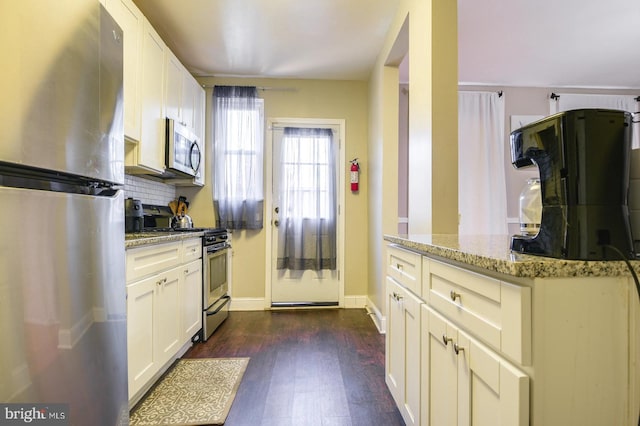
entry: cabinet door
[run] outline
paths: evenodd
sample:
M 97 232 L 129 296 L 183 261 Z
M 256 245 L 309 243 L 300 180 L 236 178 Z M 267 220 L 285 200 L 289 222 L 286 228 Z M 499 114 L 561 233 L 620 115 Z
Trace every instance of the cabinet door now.
M 141 82 L 141 136 L 139 150 L 138 166 L 148 170 L 162 173 L 165 166 L 165 128 L 164 91 L 165 77 L 164 79 L 165 44 L 145 18 L 143 29 L 142 67 Z
M 168 49 L 166 49 L 165 72 L 166 72 L 165 93 L 165 109 L 166 117 L 173 119 L 179 123 L 183 123 L 182 104 L 184 92 L 183 84 L 185 71 L 183 66 L 174 54 Z
M 399 286 L 391 278 L 387 277 L 386 284 L 386 309 L 387 313 L 386 324 L 386 353 L 385 364 L 386 382 L 398 406 L 401 407 L 403 398 L 402 393 L 404 386 L 404 368 L 405 358 L 404 331 L 402 321 L 403 314 L 401 305 L 397 297 L 403 293 Z
M 517 370 L 501 357 L 463 332 L 459 330 L 457 342 L 459 352 L 458 359 L 458 426 L 465 426 L 477 425 L 482 426 L 524 426 L 529 424 L 529 379 L 527 375 Z
M 420 342 L 421 312 L 422 301 L 409 291 L 405 290 L 405 293 L 401 301 L 403 306 L 403 317 L 405 341 L 405 357 L 406 363 L 404 371 L 405 377 L 404 408 L 405 414 L 404 418 L 407 425 L 420 425 L 420 352 L 421 346 Z
M 414 295 L 395 282 L 392 278 L 387 277 L 387 314 L 386 381 L 407 425 L 419 424 L 420 414 L 420 311 L 421 301 Z
M 181 287 L 180 303 L 182 311 L 182 316 L 181 320 L 182 328 L 182 342 L 186 343 L 202 328 L 202 277 L 202 261 L 199 259 L 187 264 L 183 267 L 184 281 Z
M 124 131 L 126 137 L 135 141 L 140 141 L 140 80 L 144 16 L 131 0 L 106 0 L 106 7 L 123 31 L 124 36 L 123 53 L 123 88 L 124 110 Z
M 194 116 L 197 92 L 197 83 L 195 80 L 187 70 L 183 68 L 182 80 L 183 94 L 181 105 L 182 113 L 182 121 L 185 126 L 189 128 L 195 133 L 196 133 Z
M 142 386 L 150 380 L 160 367 L 154 351 L 154 313 L 158 309 L 155 294 L 157 277 L 150 277 L 127 286 L 127 343 L 128 365 L 128 385 L 130 397 L 135 395 Z
M 449 322 L 429 308 L 423 305 L 422 312 L 422 396 L 422 424 L 434 426 L 457 425 L 457 401 L 458 397 L 457 384 L 457 368 L 458 361 L 453 346 L 457 339 L 457 329 Z
M 159 274 L 156 282 L 158 299 L 157 304 L 157 314 L 154 320 L 154 326 L 157 331 L 157 340 L 158 357 L 161 365 L 165 363 L 178 352 L 181 341 L 180 318 L 181 310 L 179 304 L 180 288 L 182 267 L 178 267 Z

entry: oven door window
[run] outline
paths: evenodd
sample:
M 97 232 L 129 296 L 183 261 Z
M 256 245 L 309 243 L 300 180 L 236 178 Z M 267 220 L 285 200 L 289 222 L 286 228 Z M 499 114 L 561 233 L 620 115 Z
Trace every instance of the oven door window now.
M 226 292 L 227 276 L 227 250 L 222 250 L 208 255 L 209 269 L 209 297 L 208 299 L 209 305 L 215 302 L 219 298 L 223 296 Z

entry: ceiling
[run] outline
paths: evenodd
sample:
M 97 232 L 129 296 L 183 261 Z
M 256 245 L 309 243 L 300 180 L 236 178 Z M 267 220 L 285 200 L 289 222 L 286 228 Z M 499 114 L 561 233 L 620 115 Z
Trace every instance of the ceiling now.
M 176 55 L 194 76 L 251 76 L 255 77 L 366 80 L 384 41 L 400 0 L 269 0 L 265 1 L 247 0 L 133 0 Z
M 134 0 L 168 45 L 194 76 L 231 76 L 360 80 L 367 79 L 401 0 L 202 0 Z M 640 1 L 616 0 L 599 1 L 593 0 L 458 0 L 458 22 L 459 80 L 461 84 L 556 87 L 640 88 Z
M 459 64 L 459 82 L 465 82 L 517 86 L 556 87 L 640 88 L 640 0 L 617 0 L 458 0 Z

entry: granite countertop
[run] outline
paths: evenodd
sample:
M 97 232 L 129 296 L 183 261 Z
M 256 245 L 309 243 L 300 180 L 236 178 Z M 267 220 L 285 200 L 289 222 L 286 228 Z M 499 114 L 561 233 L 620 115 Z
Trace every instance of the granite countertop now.
M 408 249 L 500 273 L 518 277 L 534 278 L 557 277 L 630 276 L 631 275 L 624 261 L 594 261 L 566 260 L 515 253 L 510 252 L 510 236 L 504 235 L 468 235 L 446 234 L 394 235 L 385 234 L 383 239 Z M 640 274 L 640 261 L 634 260 L 632 264 L 636 273 Z
M 202 237 L 204 233 L 200 231 L 189 232 L 185 231 L 175 232 L 177 231 L 168 231 L 164 232 L 151 232 L 129 233 L 125 233 L 125 249 L 148 245 L 157 244 L 175 241 L 179 241 L 192 238 Z

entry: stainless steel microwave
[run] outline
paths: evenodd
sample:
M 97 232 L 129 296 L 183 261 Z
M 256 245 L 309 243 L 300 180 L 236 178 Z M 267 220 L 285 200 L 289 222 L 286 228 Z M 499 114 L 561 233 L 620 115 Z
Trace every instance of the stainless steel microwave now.
M 165 155 L 167 171 L 192 177 L 196 176 L 201 165 L 201 155 L 200 142 L 195 134 L 188 128 L 173 119 L 166 118 L 166 151 Z

